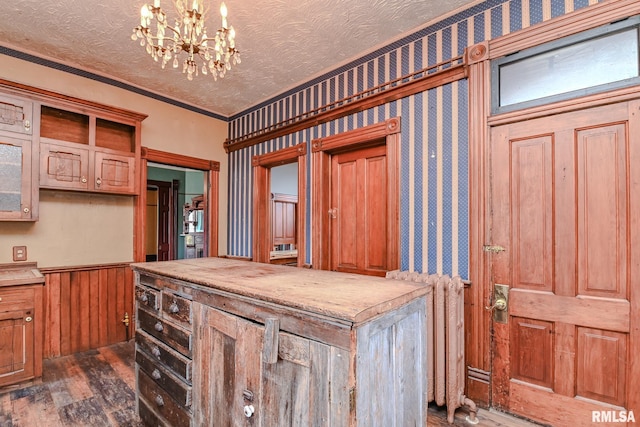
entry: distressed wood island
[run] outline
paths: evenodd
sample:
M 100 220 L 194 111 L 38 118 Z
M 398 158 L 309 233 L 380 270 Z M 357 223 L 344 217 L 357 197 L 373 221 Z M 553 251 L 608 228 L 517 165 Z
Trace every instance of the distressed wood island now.
M 427 417 L 426 362 L 426 287 L 412 282 L 219 258 L 202 258 L 186 260 L 132 264 L 136 279 L 136 389 L 138 411 L 145 424 L 180 426 L 386 426 L 425 426 Z

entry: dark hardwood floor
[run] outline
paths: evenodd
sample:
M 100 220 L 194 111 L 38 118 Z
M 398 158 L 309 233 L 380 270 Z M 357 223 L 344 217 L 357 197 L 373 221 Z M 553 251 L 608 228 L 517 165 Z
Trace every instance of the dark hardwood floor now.
M 135 412 L 134 341 L 131 341 L 56 359 L 44 360 L 43 378 L 16 386 L 0 388 L 0 427 L 57 427 L 61 426 L 124 427 L 139 427 L 141 423 Z M 530 427 L 535 425 L 518 419 L 490 411 L 480 410 L 478 416 L 479 426 L 496 427 Z M 446 422 L 446 409 L 430 406 L 428 416 L 428 426 L 451 426 Z M 472 426 L 464 420 L 467 414 L 462 408 L 456 412 L 455 427 Z
M 7 391 L 0 388 L 0 427 L 31 427 L 40 426 L 47 427 L 70 426 L 108 426 L 121 427 L 142 425 L 135 412 L 134 341 L 114 345 L 69 356 L 44 361 L 42 379 L 30 382 L 19 387 L 10 387 Z

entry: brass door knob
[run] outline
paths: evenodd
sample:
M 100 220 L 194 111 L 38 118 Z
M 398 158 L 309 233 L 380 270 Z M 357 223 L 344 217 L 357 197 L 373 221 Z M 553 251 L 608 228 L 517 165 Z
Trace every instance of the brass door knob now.
M 502 311 L 506 310 L 507 306 L 507 302 L 505 298 L 499 297 L 492 306 L 484 308 L 487 310 L 493 311 L 495 309 Z

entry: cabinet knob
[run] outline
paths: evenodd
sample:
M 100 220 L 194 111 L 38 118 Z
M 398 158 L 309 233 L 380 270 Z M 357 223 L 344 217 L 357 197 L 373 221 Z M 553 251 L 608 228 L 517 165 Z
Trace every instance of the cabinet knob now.
M 154 370 L 151 375 L 155 380 L 157 380 L 161 378 L 161 375 L 158 369 L 154 369 Z
M 96 186 L 100 186 L 102 182 L 101 178 L 99 177 L 97 178 L 96 179 Z
M 30 322 L 34 319 L 30 316 L 27 316 L 25 319 L 26 322 Z
M 163 327 L 162 323 L 158 322 L 157 322 L 154 327 L 156 331 L 161 332 L 163 331 Z
M 179 312 L 179 308 L 176 302 L 175 301 L 170 305 L 169 310 L 171 313 L 175 314 Z
M 156 357 L 159 358 L 161 354 L 161 353 L 158 347 L 154 347 L 152 350 L 152 354 Z
M 23 122 L 25 130 L 28 131 L 30 130 L 31 126 L 30 120 L 24 120 L 24 122 Z
M 162 397 L 163 396 L 157 395 L 155 399 L 155 404 L 156 402 L 157 406 L 162 406 L 164 405 L 164 401 Z
M 248 418 L 249 418 L 254 414 L 255 410 L 254 406 L 252 405 L 247 405 L 245 406 L 244 407 L 244 415 Z
M 27 207 L 25 207 L 24 209 L 23 207 L 23 212 L 25 213 L 29 213 L 30 211 L 31 210 Z
M 87 178 L 83 176 L 81 179 L 82 184 L 83 183 L 87 183 Z

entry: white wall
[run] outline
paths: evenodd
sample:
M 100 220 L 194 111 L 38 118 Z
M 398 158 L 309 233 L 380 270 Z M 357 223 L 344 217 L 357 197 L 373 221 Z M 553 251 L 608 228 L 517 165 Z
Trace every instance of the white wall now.
M 32 223 L 0 222 L 0 263 L 12 263 L 12 246 L 27 245 L 28 261 L 36 261 L 40 267 L 56 267 L 133 261 L 133 198 L 124 196 L 96 195 L 43 190 L 40 194 L 40 221 Z M 0 78 L 87 100 L 134 111 L 149 115 L 142 123 L 142 146 L 178 154 L 218 161 L 220 165 L 220 181 L 219 202 L 220 214 L 218 247 L 220 256 L 226 254 L 227 242 L 227 189 L 228 171 L 227 156 L 223 148 L 223 143 L 227 135 L 227 122 L 193 112 L 112 86 L 10 57 L 0 55 Z M 176 78 L 185 78 L 178 73 Z

